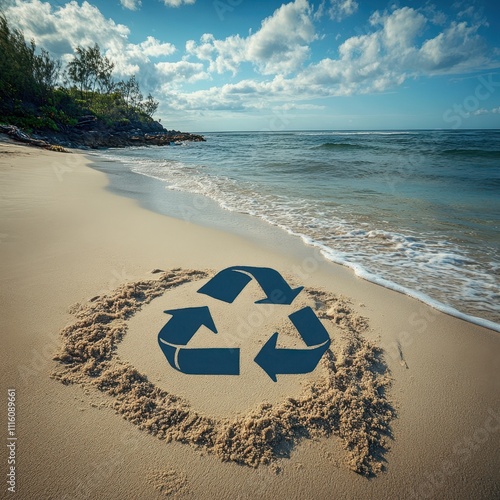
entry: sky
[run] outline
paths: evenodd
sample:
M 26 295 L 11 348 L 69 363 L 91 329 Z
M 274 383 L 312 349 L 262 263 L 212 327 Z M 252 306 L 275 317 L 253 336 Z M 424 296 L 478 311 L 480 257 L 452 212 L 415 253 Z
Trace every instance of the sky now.
M 80 1 L 50 0 L 0 0 L 0 6 L 10 23 L 54 56 L 68 63 L 75 47 L 98 44 L 115 65 L 115 78 L 125 79 L 135 74 L 145 95 L 150 92 L 160 103 L 156 116 L 166 128 L 196 132 L 243 130 L 338 130 L 500 128 L 500 6 L 496 0 L 457 1 L 297 0 L 288 2 L 248 0 L 98 0 Z

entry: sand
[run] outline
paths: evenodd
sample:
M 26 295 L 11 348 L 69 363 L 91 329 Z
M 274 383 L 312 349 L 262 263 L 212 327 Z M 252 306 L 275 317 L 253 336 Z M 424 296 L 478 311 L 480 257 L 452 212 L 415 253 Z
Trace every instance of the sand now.
M 385 395 L 389 382 L 384 364 L 378 359 L 379 350 L 361 337 L 367 323 L 356 316 L 345 302 L 330 294 L 316 290 L 305 291 L 309 299 L 316 298 L 319 317 L 330 320 L 339 327 L 333 336 L 333 346 L 321 360 L 321 376 L 307 385 L 296 397 L 289 396 L 275 404 L 269 403 L 269 389 L 260 394 L 261 403 L 245 413 L 219 419 L 196 412 L 189 400 L 180 399 L 173 383 L 174 395 L 155 385 L 133 365 L 117 357 L 117 344 L 127 335 L 127 320 L 166 290 L 175 290 L 191 280 L 200 286 L 199 279 L 207 277 L 206 273 L 176 269 L 162 274 L 159 279 L 130 283 L 103 297 L 97 297 L 88 305 L 72 307 L 78 320 L 62 331 L 63 347 L 54 359 L 61 363 L 51 375 L 66 384 L 79 383 L 87 387 L 94 387 L 114 398 L 110 406 L 140 428 L 168 442 L 175 440 L 211 452 L 222 460 L 255 467 L 270 464 L 286 454 L 303 438 L 338 435 L 348 453 L 347 466 L 360 474 L 369 475 L 382 470 L 381 458 L 386 446 L 385 436 L 390 434 L 389 424 L 394 412 Z M 255 384 L 263 385 L 257 377 L 225 377 L 234 381 L 232 392 L 224 383 L 205 375 L 205 381 L 218 387 L 217 402 L 238 391 L 245 392 Z M 181 374 L 179 378 L 188 379 L 205 398 L 208 391 L 201 387 L 200 381 Z M 142 337 L 148 334 L 149 327 L 142 328 Z M 213 343 L 205 340 L 204 347 L 214 347 Z M 300 308 L 309 306 L 308 301 L 302 301 Z M 293 336 L 284 329 L 280 328 L 282 334 Z M 248 341 L 242 344 L 249 353 Z M 159 354 L 159 348 L 147 350 Z M 268 387 L 281 387 L 271 382 Z
M 500 494 L 500 334 L 437 312 L 417 301 L 356 278 L 348 269 L 330 264 L 295 240 L 284 235 L 282 248 L 264 247 L 249 239 L 149 212 L 105 190 L 107 178 L 88 166 L 89 160 L 79 153 L 63 154 L 0 142 L 0 251 L 2 358 L 2 423 L 7 421 L 7 388 L 16 388 L 16 492 L 19 498 L 374 498 L 498 498 Z M 171 369 L 157 345 L 158 330 L 170 319 L 164 309 L 209 305 L 221 335 L 202 329 L 193 341 L 200 346 L 237 346 L 242 348 L 241 376 L 188 376 Z M 253 282 L 230 307 L 195 292 L 215 273 L 234 264 L 273 267 L 296 286 L 306 286 L 291 309 L 274 308 L 248 329 L 239 321 L 259 313 L 254 299 L 263 298 L 259 286 Z M 280 347 L 301 347 L 301 340 L 287 318 L 291 310 L 310 305 L 330 335 L 331 346 L 314 372 L 301 375 L 279 375 L 275 384 L 252 359 L 273 331 L 279 331 Z M 0 462 L 7 473 L 6 448 Z

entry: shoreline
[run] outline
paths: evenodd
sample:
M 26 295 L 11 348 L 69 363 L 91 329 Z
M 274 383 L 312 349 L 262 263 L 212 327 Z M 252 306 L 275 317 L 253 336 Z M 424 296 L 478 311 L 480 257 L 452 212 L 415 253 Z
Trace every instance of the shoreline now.
M 497 445 L 500 428 L 499 388 L 500 338 L 497 333 L 439 312 L 414 299 L 357 278 L 349 268 L 328 262 L 310 247 L 299 253 L 273 250 L 236 235 L 164 216 L 140 207 L 137 202 L 109 192 L 109 178 L 89 166 L 89 160 L 78 153 L 63 155 L 1 143 L 0 170 L 2 194 L 0 264 L 3 342 L 7 355 L 2 366 L 2 391 L 16 387 L 16 405 L 21 425 L 17 428 L 24 447 L 19 449 L 18 489 L 26 499 L 43 493 L 50 497 L 121 498 L 125 497 L 162 498 L 161 485 L 170 484 L 180 498 L 252 498 L 258 482 L 264 486 L 257 493 L 268 498 L 334 498 L 409 497 L 493 498 L 500 494 L 500 456 Z M 75 302 L 86 308 L 96 295 L 108 295 L 121 286 L 153 278 L 151 270 L 180 268 L 218 271 L 234 264 L 273 267 L 297 284 L 346 297 L 353 312 L 368 322 L 362 338 L 381 347 L 392 378 L 389 396 L 398 413 L 391 425 L 392 437 L 384 465 L 386 470 L 369 480 L 345 468 L 345 451 L 336 435 L 300 442 L 272 466 L 250 468 L 226 462 L 184 444 L 157 439 L 116 414 L 111 400 L 92 386 L 64 385 L 48 377 L 58 365 L 52 358 L 61 347 L 60 330 L 74 323 Z M 189 399 L 188 390 L 196 391 L 196 382 L 184 387 L 179 380 L 169 377 L 168 367 L 152 360 L 141 322 L 154 325 L 149 333 L 156 343 L 157 328 L 167 317 L 157 317 L 149 306 L 136 316 L 138 322 L 123 341 L 123 356 L 132 364 L 141 364 L 149 379 L 156 381 L 157 369 L 171 393 Z M 221 412 L 232 394 L 212 382 L 199 395 L 220 403 Z M 270 390 L 277 387 L 263 377 L 261 397 L 273 400 Z M 187 305 L 188 289 L 167 299 Z
M 108 189 L 112 192 L 136 200 L 140 206 L 158 213 L 181 220 L 189 220 L 195 223 L 225 231 L 248 238 L 246 233 L 251 232 L 250 240 L 258 238 L 262 244 L 268 239 L 273 241 L 272 249 L 277 250 L 302 245 L 306 247 L 305 254 L 311 249 L 318 250 L 326 261 L 348 268 L 356 276 L 366 281 L 412 298 L 440 312 L 465 321 L 500 333 L 500 323 L 484 318 L 463 312 L 424 293 L 404 286 L 375 274 L 356 263 L 337 257 L 332 249 L 306 235 L 290 230 L 262 217 L 227 209 L 211 198 L 187 191 L 166 190 L 167 185 L 166 181 L 133 171 L 127 166 L 127 157 L 115 161 L 123 165 L 128 170 L 117 175 L 102 164 L 110 160 L 100 158 L 98 152 L 91 155 L 82 150 L 93 163 L 92 168 L 105 173 L 109 181 Z M 135 191 L 121 179 L 124 175 L 137 176 L 151 180 L 143 182 L 150 186 L 161 185 L 169 197 L 177 196 L 180 203 L 185 203 L 193 207 L 183 213 L 176 211 L 173 202 L 152 204 L 150 200 L 150 193 Z M 197 205 L 209 210 L 211 216 L 207 217 Z M 239 223 L 232 223 L 232 218 L 238 218 Z M 266 227 L 260 229 L 259 224 Z M 301 251 L 295 249 L 295 254 Z

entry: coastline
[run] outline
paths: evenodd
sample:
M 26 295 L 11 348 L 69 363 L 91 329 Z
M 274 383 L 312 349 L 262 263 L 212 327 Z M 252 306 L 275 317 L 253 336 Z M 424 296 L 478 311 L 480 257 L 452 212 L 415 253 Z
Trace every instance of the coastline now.
M 109 183 L 107 189 L 114 193 L 136 200 L 141 206 L 157 213 L 183 220 L 187 220 L 203 226 L 229 232 L 248 239 L 273 250 L 289 253 L 300 258 L 306 258 L 312 247 L 314 254 L 321 254 L 318 258 L 346 267 L 359 278 L 413 298 L 443 313 L 500 333 L 500 323 L 495 321 L 466 312 L 429 295 L 423 291 L 406 286 L 397 280 L 388 279 L 343 256 L 317 239 L 279 224 L 275 220 L 257 213 L 251 215 L 247 212 L 240 212 L 206 195 L 188 191 L 173 189 L 168 189 L 164 179 L 137 172 L 133 167 L 133 159 L 113 151 L 111 155 L 112 161 L 108 158 L 104 159 L 99 153 L 91 153 L 92 167 L 108 175 Z M 117 171 L 115 166 L 120 164 L 124 166 Z
M 455 498 L 492 498 L 500 492 L 498 437 L 500 430 L 499 388 L 500 335 L 492 331 L 443 314 L 416 300 L 355 277 L 350 269 L 326 261 L 315 251 L 304 246 L 303 253 L 275 251 L 238 236 L 147 211 L 135 202 L 108 192 L 106 176 L 89 167 L 82 154 L 64 155 L 2 143 L 0 159 L 2 182 L 1 240 L 2 320 L 6 357 L 2 372 L 2 392 L 16 386 L 24 449 L 17 483 L 24 499 L 44 492 L 50 497 L 76 497 L 83 477 L 95 478 L 86 486 L 89 498 L 112 498 L 138 496 L 161 499 L 162 493 L 156 486 L 161 476 L 172 469 L 179 495 L 188 498 L 251 498 L 257 480 L 266 484 L 262 497 L 286 498 L 363 497 L 374 496 L 424 498 L 445 496 Z M 67 308 L 128 282 L 151 278 L 150 270 L 182 268 L 218 270 L 237 264 L 272 267 L 299 280 L 301 285 L 320 288 L 350 298 L 354 312 L 368 319 L 367 339 L 381 346 L 394 383 L 389 392 L 399 414 L 392 424 L 393 440 L 385 457 L 387 470 L 369 481 L 342 466 L 342 452 L 335 437 L 299 443 L 288 458 L 279 461 L 280 474 L 265 466 L 254 469 L 221 462 L 211 454 L 205 456 L 185 445 L 158 440 L 114 414 L 113 409 L 102 405 L 98 391 L 74 385 L 65 386 L 49 378 L 55 363 L 51 358 L 60 346 L 59 331 L 73 320 Z

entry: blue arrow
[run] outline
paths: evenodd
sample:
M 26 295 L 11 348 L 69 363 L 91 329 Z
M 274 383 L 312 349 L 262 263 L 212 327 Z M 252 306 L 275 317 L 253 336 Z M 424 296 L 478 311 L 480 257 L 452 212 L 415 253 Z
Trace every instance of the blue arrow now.
M 271 268 L 246 266 L 233 266 L 220 272 L 201 288 L 197 291 L 228 303 L 232 303 L 250 280 L 249 276 L 243 273 L 251 274 L 257 281 L 267 296 L 263 299 L 255 302 L 259 304 L 291 304 L 303 287 L 292 289 L 284 279 L 279 272 Z
M 223 375 L 240 375 L 240 348 L 198 348 L 186 349 L 180 348 L 177 359 L 180 371 L 186 374 Z
M 173 316 L 160 331 L 158 336 L 169 344 L 178 345 L 187 345 L 200 327 L 204 325 L 213 332 L 217 334 L 217 330 L 208 307 L 207 306 L 190 308 L 169 310 L 163 311 Z
M 292 289 L 284 279 L 279 272 L 271 268 L 257 267 L 242 266 L 234 269 L 244 271 L 253 275 L 263 290 L 266 295 L 266 298 L 255 302 L 261 304 L 269 303 L 272 304 L 283 304 L 288 305 L 292 303 L 295 298 L 303 288 L 303 287 Z
M 289 315 L 289 319 L 290 319 L 308 347 L 316 346 L 322 344 L 327 341 L 329 341 L 329 337 L 328 333 L 323 325 L 316 315 L 311 307 L 305 307 Z
M 327 332 L 311 308 L 307 307 L 290 315 L 291 322 L 296 326 L 309 349 L 288 349 L 276 347 L 278 336 L 278 332 L 274 333 L 262 348 L 254 360 L 267 374 L 274 382 L 277 382 L 276 374 L 301 374 L 308 373 L 314 370 L 321 358 L 328 348 L 331 342 Z
M 159 344 L 161 349 L 170 365 L 176 370 L 186 374 L 209 375 L 240 375 L 240 365 L 239 360 L 241 351 L 237 348 L 185 348 L 171 345 L 159 339 Z
M 208 307 L 207 306 L 163 311 L 173 316 L 161 330 L 158 335 L 158 343 L 168 362 L 173 368 L 187 374 L 228 375 L 239 375 L 239 349 L 225 348 L 184 348 L 203 324 L 213 332 L 218 333 Z
M 251 280 L 252 278 L 246 274 L 238 272 L 233 268 L 228 268 L 221 271 L 216 275 L 202 287 L 198 291 L 198 292 L 228 303 L 232 303 L 240 293 Z
M 165 342 L 160 338 L 158 338 L 158 342 L 161 349 L 166 358 L 169 363 L 174 369 L 179 370 L 177 363 L 177 352 L 179 348 L 178 346 L 173 346 Z

